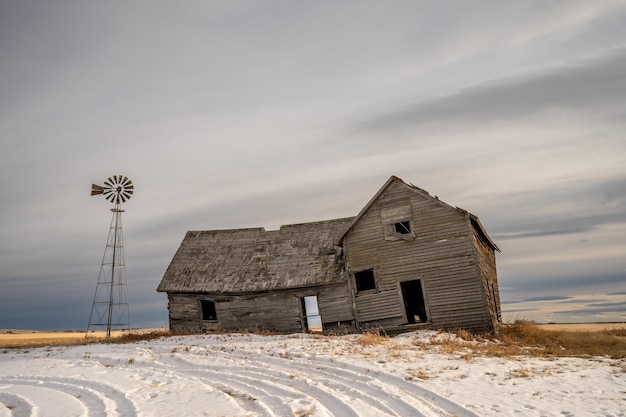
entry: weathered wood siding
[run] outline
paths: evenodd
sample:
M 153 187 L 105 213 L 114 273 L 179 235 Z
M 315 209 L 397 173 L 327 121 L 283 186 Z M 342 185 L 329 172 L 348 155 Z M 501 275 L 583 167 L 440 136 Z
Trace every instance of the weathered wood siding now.
M 216 303 L 217 316 L 220 327 L 225 330 L 245 330 L 250 331 L 267 330 L 282 333 L 298 332 L 302 330 L 300 299 L 288 292 L 276 291 L 274 292 L 235 297 L 221 301 Z
M 495 252 L 487 243 L 482 235 L 473 227 L 474 242 L 476 249 L 479 269 L 481 274 L 484 294 L 487 298 L 487 302 L 490 315 L 494 329 L 498 329 L 502 321 L 500 305 L 499 289 L 497 276 Z
M 201 294 L 168 293 L 168 303 L 170 330 L 175 333 L 181 332 L 184 333 L 198 333 L 203 331 L 199 301 L 207 297 Z
M 425 301 L 429 324 L 433 327 L 448 328 L 461 327 L 478 331 L 491 331 L 492 323 L 485 301 L 481 276 L 477 272 L 476 252 L 467 213 L 452 207 L 428 195 L 422 194 L 403 183 L 397 181 L 386 189 L 346 235 L 344 241 L 348 269 L 351 273 L 370 268 L 374 269 L 377 290 L 356 294 L 357 317 L 362 327 L 383 324 L 388 327 L 400 326 L 407 323 L 399 282 L 420 279 L 423 283 Z M 403 211 L 398 207 L 405 207 L 410 214 L 412 234 L 394 237 L 389 234 L 389 224 L 394 221 L 394 211 L 399 222 Z
M 339 328 L 345 328 L 345 331 L 355 331 L 353 310 L 347 282 L 343 284 L 245 294 L 231 295 L 204 293 L 168 293 L 170 322 L 171 330 L 175 332 L 200 332 L 210 330 L 251 331 L 265 330 L 280 333 L 290 333 L 303 331 L 302 297 L 314 295 L 318 297 L 318 304 L 324 329 L 335 331 Z M 202 321 L 199 300 L 210 300 L 215 302 L 217 321 Z

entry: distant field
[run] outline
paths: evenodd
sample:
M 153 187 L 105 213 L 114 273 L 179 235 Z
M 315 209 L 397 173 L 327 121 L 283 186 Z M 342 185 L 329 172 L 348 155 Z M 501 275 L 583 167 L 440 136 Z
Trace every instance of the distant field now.
M 546 330 L 575 331 L 601 331 L 617 329 L 626 329 L 626 321 L 621 323 L 584 323 L 562 324 L 543 324 L 537 325 L 542 329 Z
M 50 332 L 26 330 L 0 330 L 0 347 L 4 348 L 15 347 L 56 345 L 63 344 L 78 344 L 82 341 L 92 341 L 95 339 L 104 339 L 106 335 L 106 331 L 89 333 L 89 338 L 85 339 L 85 331 L 69 332 Z M 112 337 L 117 337 L 128 333 L 119 331 L 112 333 Z M 135 332 L 145 332 L 145 330 L 140 330 Z

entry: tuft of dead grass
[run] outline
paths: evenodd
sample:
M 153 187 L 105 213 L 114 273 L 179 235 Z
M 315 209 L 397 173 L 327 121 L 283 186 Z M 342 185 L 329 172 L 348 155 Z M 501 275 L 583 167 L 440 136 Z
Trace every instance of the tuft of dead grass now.
M 380 345 L 384 343 L 390 339 L 388 335 L 381 331 L 367 331 L 360 336 L 355 342 L 363 346 L 367 346 Z
M 615 328 L 613 329 L 608 329 L 603 331 L 604 334 L 611 336 L 626 337 L 626 328 Z
M 477 356 L 491 356 L 509 358 L 523 355 L 535 357 L 586 357 L 601 356 L 613 359 L 621 359 L 626 358 L 626 338 L 624 329 L 618 329 L 598 331 L 546 330 L 534 323 L 526 321 L 517 321 L 513 323 L 504 325 L 498 335 L 474 335 L 464 330 L 453 332 L 450 337 L 434 336 L 428 341 L 417 340 L 413 343 L 423 350 L 435 350 L 440 353 L 451 354 L 459 354 L 468 361 Z
M 521 349 L 525 348 L 536 355 L 543 356 L 573 356 L 578 357 L 605 356 L 614 359 L 626 358 L 626 338 L 624 329 L 618 329 L 602 331 L 578 331 L 556 330 L 544 330 L 532 322 L 518 321 L 503 327 L 499 338 L 506 346 L 513 346 Z
M 168 337 L 173 335 L 171 331 L 163 329 L 162 330 L 136 331 L 124 334 L 117 337 L 113 337 L 108 339 L 101 339 L 97 341 L 101 343 L 121 344 L 132 343 L 142 341 L 148 341 L 165 337 Z

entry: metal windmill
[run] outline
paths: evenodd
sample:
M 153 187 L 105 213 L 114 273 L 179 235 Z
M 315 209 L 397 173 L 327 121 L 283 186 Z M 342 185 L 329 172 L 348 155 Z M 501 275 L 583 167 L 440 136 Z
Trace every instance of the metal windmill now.
M 106 246 L 103 257 L 89 320 L 86 337 L 92 329 L 106 327 L 106 337 L 111 337 L 111 330 L 130 330 L 130 312 L 126 292 L 127 286 L 125 262 L 123 246 L 122 213 L 121 204 L 129 200 L 133 193 L 134 187 L 130 179 L 121 175 L 114 175 L 106 180 L 103 186 L 92 184 L 91 195 L 102 195 L 109 201 L 114 204 L 112 217 Z

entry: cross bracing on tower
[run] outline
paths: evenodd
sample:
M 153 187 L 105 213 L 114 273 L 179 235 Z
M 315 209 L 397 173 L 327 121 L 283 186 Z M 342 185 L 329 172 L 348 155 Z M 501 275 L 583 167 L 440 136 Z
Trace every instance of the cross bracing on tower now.
M 130 331 L 130 310 L 127 295 L 127 285 L 122 223 L 122 213 L 121 204 L 127 201 L 132 196 L 134 189 L 132 182 L 127 177 L 120 175 L 114 175 L 106 180 L 103 186 L 92 184 L 91 195 L 102 195 L 115 206 L 111 209 L 113 214 L 93 300 L 86 336 L 91 332 L 98 330 L 106 330 L 106 337 L 110 337 L 112 330 Z

